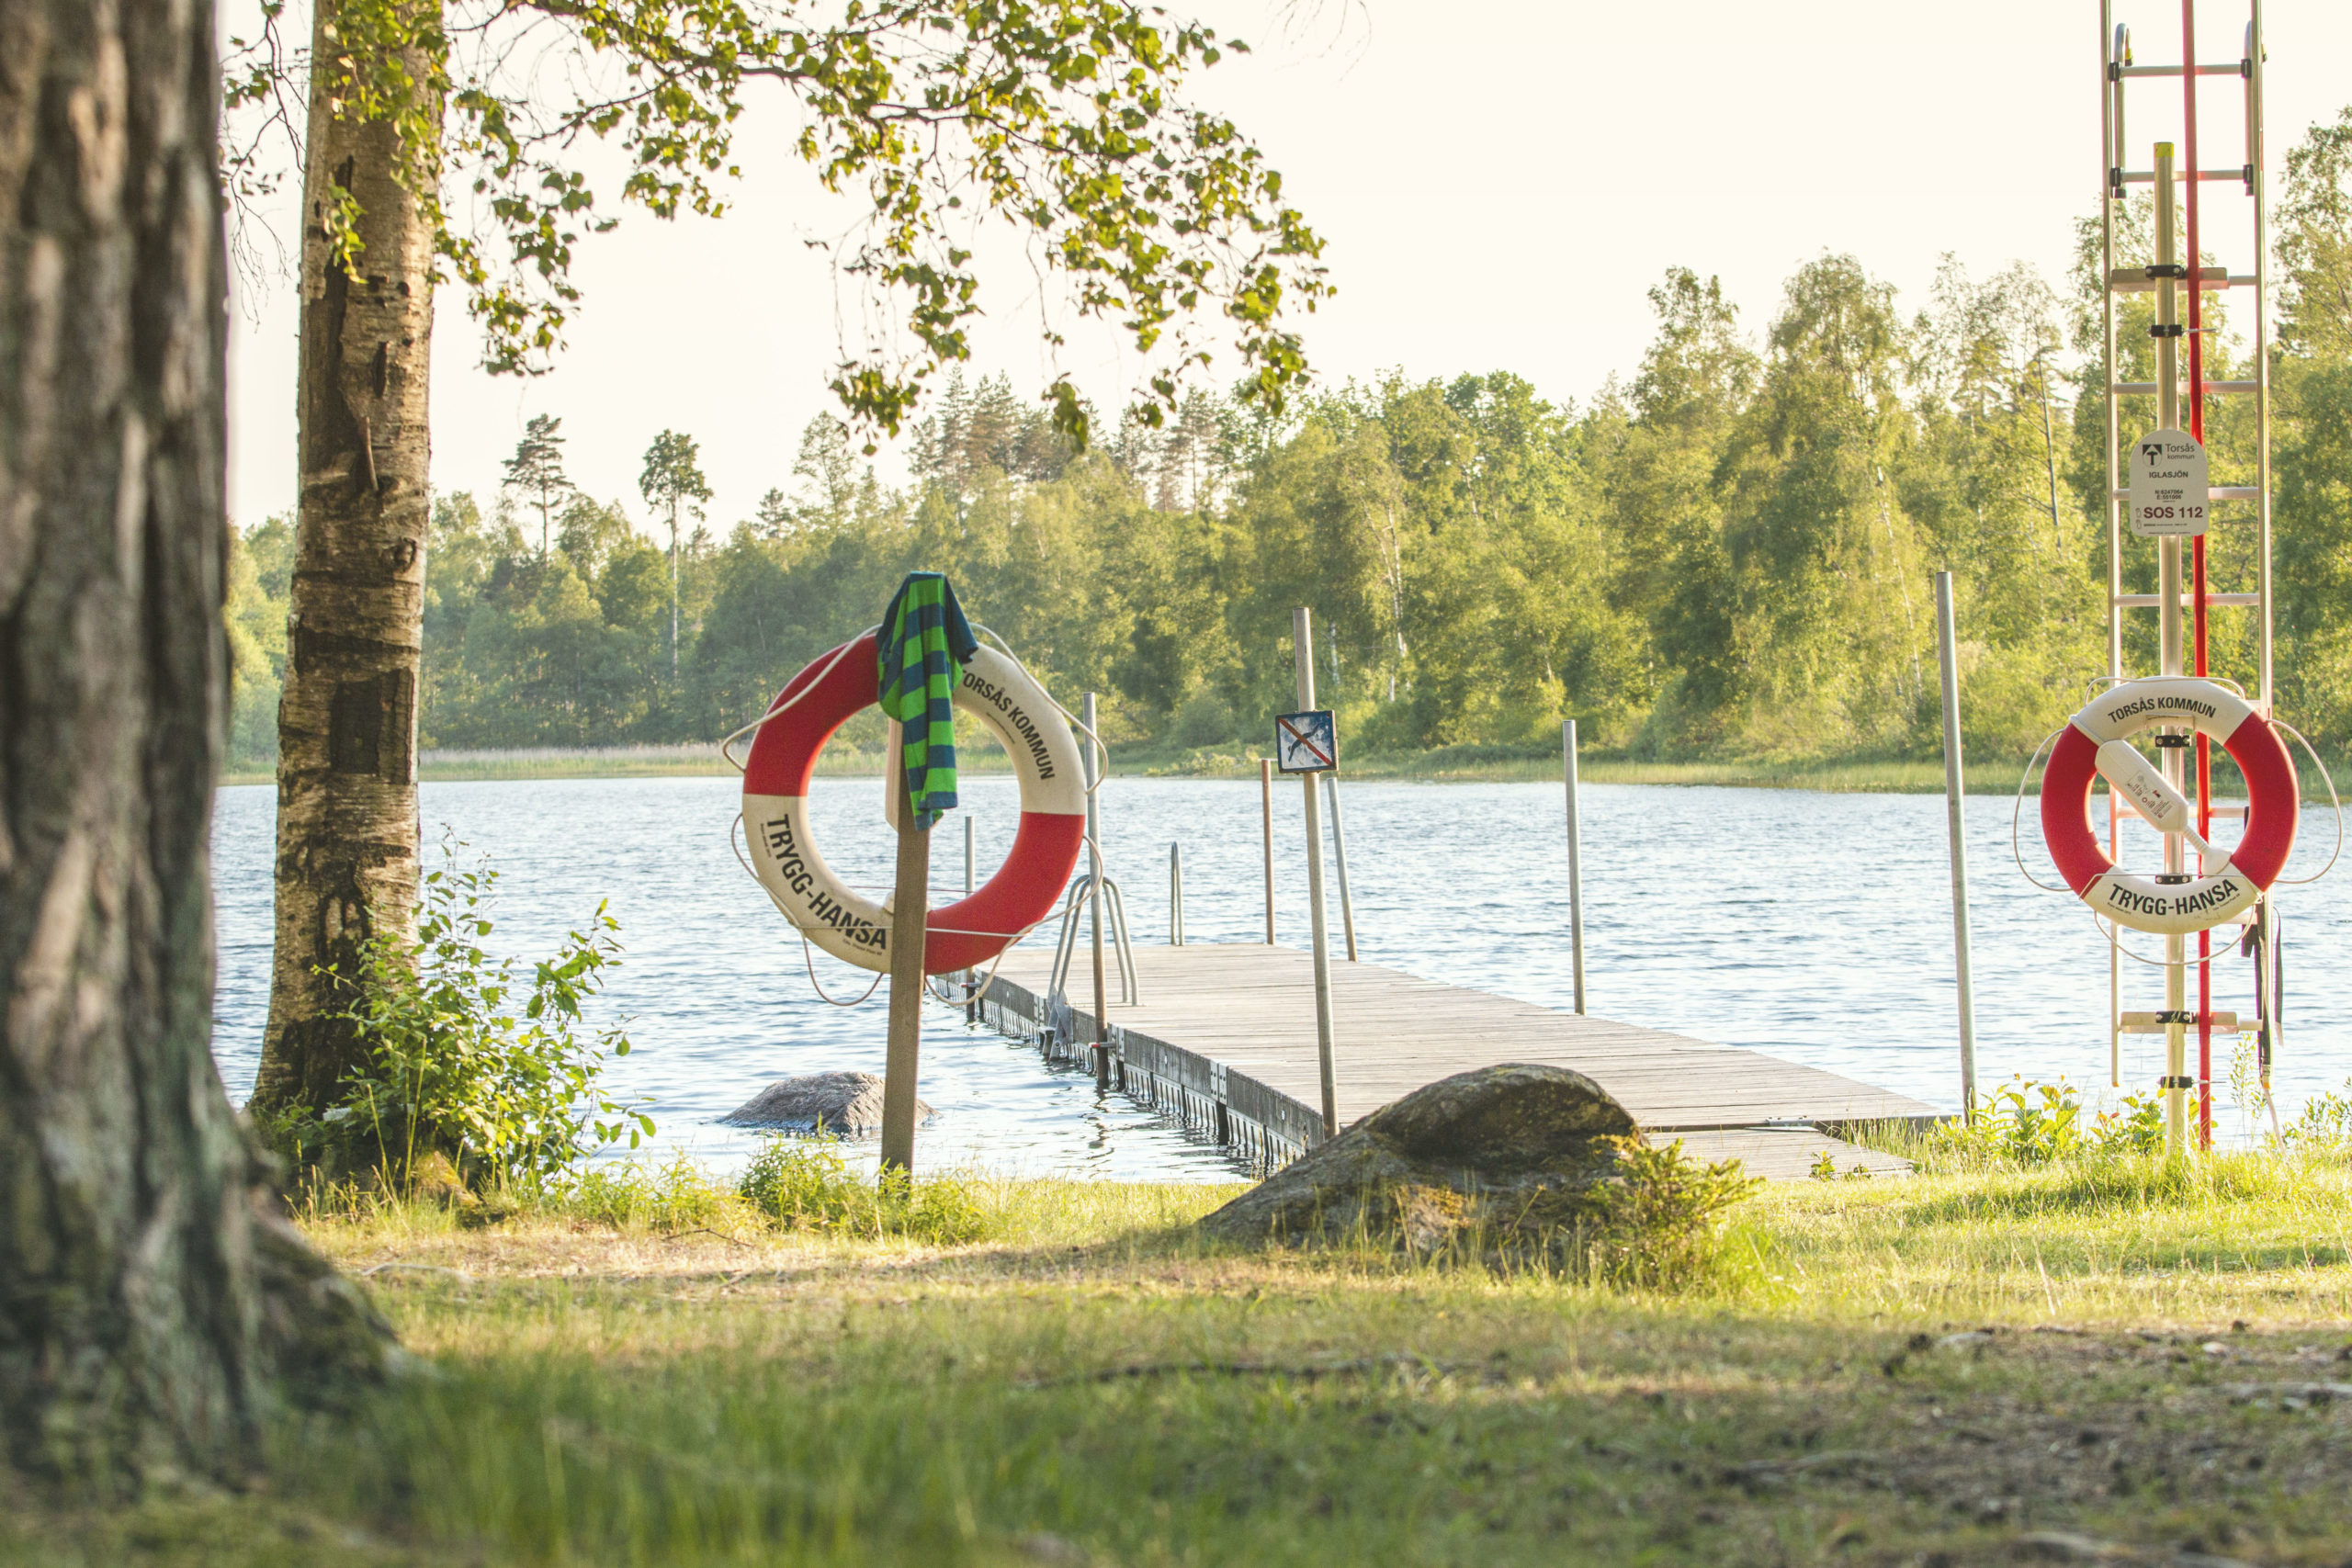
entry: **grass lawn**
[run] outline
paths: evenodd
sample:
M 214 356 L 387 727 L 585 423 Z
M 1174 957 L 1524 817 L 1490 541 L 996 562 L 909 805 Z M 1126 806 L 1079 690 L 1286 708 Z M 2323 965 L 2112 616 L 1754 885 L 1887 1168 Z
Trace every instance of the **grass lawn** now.
M 242 1497 L 163 1499 L 102 1517 L 10 1509 L 0 1522 L 0 1559 L 47 1563 L 1809 1563 L 1938 1565 L 2047 1561 L 2352 1562 L 2352 1174 L 2342 1164 L 2236 1156 L 2179 1177 L 2132 1159 L 2031 1171 L 1773 1186 L 1737 1212 L 1719 1284 L 1676 1299 L 1372 1256 L 1205 1251 L 1183 1226 L 1234 1189 L 976 1181 L 989 1238 L 955 1248 L 773 1230 L 731 1209 L 668 1230 L 548 1214 L 465 1230 L 430 1208 L 311 1223 L 319 1245 L 367 1280 L 417 1363 L 348 1416 L 288 1427 L 267 1489 Z

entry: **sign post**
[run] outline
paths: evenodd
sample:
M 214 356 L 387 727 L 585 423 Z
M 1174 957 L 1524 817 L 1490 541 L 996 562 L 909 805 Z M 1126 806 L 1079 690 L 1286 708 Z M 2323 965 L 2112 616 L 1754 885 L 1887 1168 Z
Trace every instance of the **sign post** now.
M 915 1127 L 927 920 L 927 889 L 930 860 L 928 832 L 918 826 L 906 783 L 906 772 L 894 750 L 890 761 L 897 843 L 896 877 L 888 943 L 890 981 L 880 1159 L 885 1171 L 910 1172 Z
M 2203 536 L 2210 496 L 2202 445 L 2181 428 L 2178 350 L 2186 327 L 2178 321 L 2179 282 L 2187 270 L 2177 258 L 2175 152 L 2171 142 L 2158 142 L 2154 151 L 2155 265 L 2148 270 L 2156 292 L 2156 322 L 2150 330 L 2155 347 L 2159 427 L 2133 447 L 2128 504 L 2134 536 L 2154 537 L 2157 548 L 2160 674 L 2182 675 L 2182 539 Z M 2184 940 L 2177 934 L 2165 938 L 2166 1067 L 2164 1078 L 2167 1156 L 2182 1156 L 2186 1140 L 2186 1089 L 2194 1085 L 2186 1073 L 2186 977 Z M 2177 830 L 2164 832 L 2165 876 L 2179 878 L 2185 874 L 2185 840 Z M 2166 782 L 2177 795 L 2185 784 L 2182 747 L 2161 745 L 2162 768 Z
M 1275 724 L 1276 764 L 1283 773 L 1302 774 L 1304 785 L 1313 971 L 1317 1021 L 1317 1041 L 1324 1132 L 1327 1139 L 1338 1134 L 1328 935 L 1323 877 L 1322 840 L 1317 775 L 1337 767 L 1335 731 L 1332 713 L 1316 708 L 1309 609 L 1301 606 L 1294 610 L 1293 628 L 1300 712 L 1277 716 Z

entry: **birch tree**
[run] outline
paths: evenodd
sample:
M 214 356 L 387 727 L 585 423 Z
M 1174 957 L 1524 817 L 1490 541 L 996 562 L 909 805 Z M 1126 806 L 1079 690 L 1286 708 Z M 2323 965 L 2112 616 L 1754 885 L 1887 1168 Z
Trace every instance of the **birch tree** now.
M 283 35 L 283 0 L 266 0 L 261 33 L 233 45 L 229 97 L 262 128 L 305 124 L 300 553 L 291 596 L 292 651 L 281 702 L 275 974 L 254 1105 L 264 1114 L 329 1103 L 356 1059 L 347 1027 L 333 1019 L 330 973 L 350 971 L 369 931 L 410 926 L 416 885 L 415 701 L 429 502 L 427 405 L 435 284 L 454 283 L 483 333 L 489 370 L 523 375 L 546 368 L 581 298 L 571 271 L 576 246 L 633 202 L 657 217 L 725 211 L 739 116 L 766 89 L 800 118 L 795 149 L 821 187 L 857 197 L 866 216 L 832 251 L 838 275 L 863 304 L 829 384 L 865 441 L 901 429 L 942 369 L 968 358 L 968 322 L 982 309 L 978 231 L 1001 223 L 1060 281 L 1077 315 L 1113 323 L 1150 363 L 1139 415 L 1154 423 L 1228 337 L 1248 398 L 1278 407 L 1306 368 L 1295 319 L 1327 293 L 1318 238 L 1284 198 L 1281 178 L 1231 121 L 1188 100 L 1189 81 L 1238 45 L 1125 0 L 909 0 L 808 6 L 765 0 L 316 0 L 307 51 Z M 1060 431 L 1082 442 L 1089 412 L 1066 376 L 1038 389 Z M 265 157 L 249 141 L 226 161 L 233 188 L 266 180 Z M 599 141 L 617 149 L 624 173 L 600 189 L 581 155 Z

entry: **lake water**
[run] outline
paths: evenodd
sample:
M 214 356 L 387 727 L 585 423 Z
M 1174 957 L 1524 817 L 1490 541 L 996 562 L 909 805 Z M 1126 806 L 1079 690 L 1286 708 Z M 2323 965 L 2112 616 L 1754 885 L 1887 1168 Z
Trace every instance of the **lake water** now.
M 1587 786 L 1583 805 L 1589 1006 L 1595 1013 L 1778 1055 L 1956 1109 L 1960 1093 L 1942 797 L 1661 786 Z M 830 1006 L 812 991 L 801 944 L 729 849 L 739 786 L 731 777 L 424 784 L 427 849 L 447 833 L 503 874 L 495 949 L 537 957 L 608 898 L 628 951 L 605 996 L 637 1047 L 607 1073 L 610 1088 L 655 1099 L 660 1145 L 723 1167 L 743 1158 L 752 1139 L 715 1121 L 777 1077 L 829 1069 L 882 1070 L 887 985 L 861 1008 Z M 1342 789 L 1360 949 L 1365 960 L 1565 1010 L 1571 1005 L 1562 795 L 1558 785 L 1349 783 Z M 1098 1099 L 1090 1075 L 1046 1069 L 1037 1055 L 933 1006 L 926 1028 L 921 1094 L 939 1113 L 918 1133 L 918 1164 L 1185 1179 L 1228 1179 L 1221 1156 L 1120 1098 Z M 1968 802 L 1980 1082 L 2065 1077 L 2095 1096 L 2107 1093 L 2107 939 L 2077 899 L 2031 887 L 2012 860 L 2010 801 L 1980 795 Z M 1100 791 L 1107 864 L 1125 890 L 1136 942 L 1166 942 L 1169 845 L 1183 844 L 1187 937 L 1196 942 L 1262 936 L 1260 791 L 1256 782 L 1113 778 Z M 266 786 L 220 790 L 214 838 L 220 957 L 215 1052 L 232 1098 L 249 1093 L 267 1006 L 273 792 Z M 2274 1082 L 2282 1118 L 2352 1071 L 2352 865 L 2321 883 L 2281 892 L 2289 964 L 2287 1029 Z M 828 859 L 854 885 L 887 889 L 892 856 L 877 780 L 820 779 L 814 811 Z M 1301 786 L 1282 780 L 1275 797 L 1280 939 L 1304 945 L 1307 928 Z M 1009 777 L 966 776 L 983 879 L 1010 843 L 1018 804 Z M 953 817 L 935 830 L 933 870 L 941 899 L 961 890 L 963 822 Z M 2215 1007 L 2252 1012 L 2251 962 L 2232 956 L 2215 962 Z M 2163 1067 L 2160 1036 L 2125 1037 L 2124 1087 L 2146 1092 Z M 2335 840 L 2333 820 L 2309 808 L 2290 876 L 2317 869 Z M 2162 970 L 2126 963 L 2126 1008 L 2162 1007 Z M 872 976 L 817 954 L 816 972 L 834 998 L 857 998 Z M 2026 864 L 2052 883 L 2029 801 L 2021 838 Z M 2126 934 L 2143 954 L 2160 954 L 2161 939 Z M 2237 1129 L 2238 1112 L 2217 1109 L 2217 1129 Z M 2217 1041 L 2215 1078 L 2226 1081 L 2226 1045 Z

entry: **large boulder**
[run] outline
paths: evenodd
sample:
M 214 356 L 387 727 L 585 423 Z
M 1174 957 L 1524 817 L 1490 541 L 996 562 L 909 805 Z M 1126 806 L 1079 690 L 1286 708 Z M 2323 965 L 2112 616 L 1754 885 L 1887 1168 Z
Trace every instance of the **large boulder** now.
M 1462 1248 L 1486 1254 L 1549 1250 L 1579 1222 L 1587 1190 L 1611 1169 L 1615 1148 L 1602 1139 L 1638 1135 L 1634 1119 L 1606 1090 L 1578 1072 L 1544 1066 L 1505 1065 L 1466 1072 L 1432 1083 L 1374 1112 L 1202 1220 L 1204 1234 L 1227 1241 L 1366 1242 L 1425 1253 Z
M 881 1127 L 885 1080 L 877 1075 L 860 1072 L 831 1072 L 790 1077 L 777 1081 L 720 1121 L 722 1124 L 803 1132 L 824 1130 L 850 1137 L 877 1133 Z M 917 1120 L 929 1120 L 934 1113 L 931 1107 L 917 1100 Z

